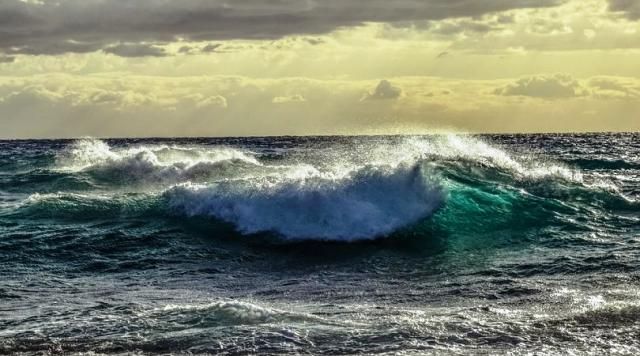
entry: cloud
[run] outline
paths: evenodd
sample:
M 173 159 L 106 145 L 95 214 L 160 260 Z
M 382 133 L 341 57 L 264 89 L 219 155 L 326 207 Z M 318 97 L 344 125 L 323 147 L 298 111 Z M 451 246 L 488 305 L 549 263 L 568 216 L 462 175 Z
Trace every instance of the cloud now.
M 221 45 L 222 44 L 208 44 L 201 49 L 201 52 L 205 53 L 209 53 L 216 52 Z
M 122 57 L 162 57 L 168 55 L 163 48 L 154 45 L 142 44 L 119 44 L 112 46 L 103 49 L 104 52 Z
M 511 84 L 495 90 L 494 94 L 509 96 L 524 96 L 549 99 L 558 98 L 584 97 L 587 96 L 598 99 L 635 99 L 640 98 L 640 80 L 626 77 L 617 77 L 599 76 L 590 78 L 581 82 L 565 74 L 558 74 L 551 76 L 538 76 L 522 78 Z
M 40 117 L 50 117 L 50 120 L 57 121 L 63 120 L 65 116 L 78 117 L 83 116 L 86 111 L 109 113 L 115 117 L 119 116 L 123 118 L 123 127 L 129 126 L 124 119 L 139 115 L 150 119 L 159 115 L 187 116 L 221 112 L 228 107 L 227 98 L 219 93 L 224 86 L 225 79 L 221 78 L 213 88 L 207 89 L 204 80 L 193 87 L 188 81 L 173 79 L 171 84 L 167 79 L 157 80 L 151 78 L 139 77 L 134 81 L 118 80 L 109 80 L 102 78 L 83 79 L 64 75 L 53 75 L 26 80 L 16 80 L 0 83 L 0 114 L 10 112 L 15 115 L 27 112 L 31 115 L 35 115 L 32 121 Z M 63 86 L 57 85 L 61 79 L 67 83 Z M 137 126 L 132 121 L 130 126 Z M 110 125 L 105 121 L 105 127 Z
M 581 90 L 592 93 L 577 100 L 508 100 L 492 94 L 493 89 L 520 80 L 465 80 L 436 77 L 390 77 L 387 86 L 403 88 L 401 106 L 394 101 L 371 101 L 358 105 L 354 105 L 372 83 L 367 80 L 292 78 L 255 78 L 235 76 L 155 77 L 113 74 L 77 75 L 52 74 L 33 76 L 0 77 L 0 137 L 16 138 L 94 136 L 108 137 L 139 136 L 217 136 L 386 133 L 409 133 L 432 132 L 438 129 L 456 129 L 474 132 L 587 131 L 640 130 L 637 114 L 640 110 L 640 100 L 627 98 L 622 92 L 639 93 L 640 79 L 633 77 L 603 77 L 585 78 L 580 81 Z M 298 95 L 314 99 L 299 105 L 274 105 L 274 98 L 281 97 L 296 100 Z
M 551 7 L 566 0 L 426 0 L 422 1 L 410 0 L 321 0 L 311 1 L 289 0 L 240 0 L 236 1 L 218 0 L 185 0 L 177 1 L 155 0 L 122 1 L 100 0 L 66 0 L 31 2 L 19 0 L 2 0 L 0 4 L 0 51 L 7 53 L 38 54 L 53 54 L 69 52 L 88 52 L 106 48 L 118 43 L 168 43 L 180 40 L 199 41 L 238 39 L 275 39 L 290 35 L 315 34 L 327 33 L 342 27 L 357 26 L 367 22 L 387 23 L 406 21 L 437 20 L 450 18 L 469 17 L 521 8 Z
M 196 102 L 196 107 L 201 108 L 227 108 L 228 104 L 227 100 L 224 96 L 218 95 L 213 95 L 211 96 L 205 97 L 200 100 Z
M 484 34 L 492 31 L 496 31 L 503 28 L 490 23 L 485 23 L 480 21 L 466 20 L 459 20 L 457 21 L 452 21 L 442 22 L 430 28 L 430 32 L 440 35 L 448 36 L 461 34 L 464 33 L 473 33 Z
M 608 0 L 609 6 L 610 11 L 623 13 L 626 17 L 632 20 L 636 20 L 640 19 L 640 2 L 637 0 Z
M 296 95 L 284 96 L 278 96 L 273 98 L 272 103 L 277 104 L 295 103 L 306 102 L 306 100 L 303 96 L 299 94 L 294 94 Z
M 4 56 L 0 55 L 0 64 L 3 63 L 13 63 L 15 61 L 15 57 L 9 56 Z
M 324 42 L 326 41 L 321 38 L 305 37 L 304 40 L 308 43 L 312 45 L 318 45 L 326 43 Z
M 374 91 L 367 94 L 364 99 L 369 100 L 376 100 L 395 99 L 399 98 L 402 94 L 402 90 L 399 88 L 394 86 L 387 80 L 381 80 L 377 86 Z
M 194 49 L 195 50 L 197 49 L 191 46 L 182 46 L 178 49 L 178 53 L 185 54 L 189 54 L 193 53 Z
M 589 87 L 594 97 L 605 99 L 615 98 L 622 99 L 635 99 L 640 98 L 640 81 L 636 80 L 630 80 L 629 78 L 609 77 L 596 77 L 589 80 Z
M 208 43 L 210 44 L 192 45 L 184 45 L 178 48 L 177 53 L 184 55 L 196 55 L 216 53 L 228 53 L 232 51 L 229 49 L 233 47 L 228 45 L 223 47 L 223 43 L 218 43 L 214 44 Z M 165 52 L 164 55 L 169 54 Z
M 584 91 L 579 82 L 568 75 L 562 74 L 557 74 L 552 76 L 533 76 L 519 79 L 516 82 L 495 90 L 493 94 L 507 96 L 521 96 L 552 99 L 555 98 L 567 98 L 580 96 L 584 95 Z
M 62 40 L 48 41 L 44 38 L 39 39 L 14 45 L 7 48 L 2 48 L 3 39 L 0 36 L 0 47 L 4 52 L 4 53 L 16 55 L 20 54 L 25 55 L 55 55 L 67 53 L 85 53 L 94 52 L 102 48 L 102 45 L 98 43 L 86 42 L 80 42 L 72 40 Z M 2 26 L 0 23 L 0 32 Z

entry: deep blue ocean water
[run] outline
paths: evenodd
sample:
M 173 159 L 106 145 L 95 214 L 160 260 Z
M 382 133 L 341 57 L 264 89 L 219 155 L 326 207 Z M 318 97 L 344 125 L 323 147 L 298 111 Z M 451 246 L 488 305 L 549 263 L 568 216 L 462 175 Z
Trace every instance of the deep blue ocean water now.
M 507 135 L 495 136 L 345 137 L 0 141 L 0 353 L 47 354 L 101 353 L 114 354 L 330 354 L 640 354 L 640 134 L 587 134 L 583 135 Z

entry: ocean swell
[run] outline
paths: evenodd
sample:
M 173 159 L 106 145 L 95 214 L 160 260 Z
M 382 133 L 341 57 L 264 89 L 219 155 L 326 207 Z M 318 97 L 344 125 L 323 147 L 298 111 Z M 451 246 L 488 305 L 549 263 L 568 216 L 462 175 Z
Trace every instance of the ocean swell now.
M 341 241 L 368 240 L 392 235 L 400 230 L 457 233 L 508 230 L 516 225 L 523 232 L 562 223 L 564 228 L 583 230 L 585 225 L 578 217 L 614 218 L 610 211 L 632 212 L 638 209 L 638 199 L 623 194 L 611 180 L 532 155 L 509 153 L 472 137 L 445 135 L 431 137 L 376 140 L 347 147 L 338 144 L 287 151 L 277 160 L 266 158 L 247 147 L 155 145 L 124 145 L 112 147 L 100 140 L 78 140 L 58 153 L 54 167 L 38 169 L 35 174 L 25 173 L 12 177 L 25 181 L 19 192 L 37 184 L 39 188 L 30 192 L 14 213 L 27 218 L 100 219 L 139 217 L 162 219 L 177 217 L 197 217 L 230 224 L 241 234 L 274 234 L 290 241 L 311 239 Z

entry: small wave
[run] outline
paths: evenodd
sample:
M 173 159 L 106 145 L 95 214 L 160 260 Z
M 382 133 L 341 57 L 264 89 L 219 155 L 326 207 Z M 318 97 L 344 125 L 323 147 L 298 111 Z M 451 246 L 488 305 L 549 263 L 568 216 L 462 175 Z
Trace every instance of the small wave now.
M 123 184 L 134 183 L 174 183 L 191 180 L 207 179 L 213 176 L 220 177 L 232 177 L 241 175 L 261 166 L 260 162 L 247 152 L 225 147 L 198 148 L 161 146 L 144 146 L 121 149 L 113 149 L 103 141 L 92 139 L 84 139 L 76 142 L 58 157 L 58 164 L 62 170 L 88 173 L 98 180 L 112 184 L 119 183 Z
M 540 157 L 513 154 L 471 136 L 449 134 L 425 138 L 421 137 L 412 137 L 403 139 L 397 143 L 363 148 L 372 152 L 370 159 L 374 162 L 413 162 L 422 161 L 437 164 L 455 163 L 472 166 L 489 168 L 507 174 L 513 180 L 542 180 L 552 178 L 581 183 L 584 177 L 582 172 L 559 163 L 545 160 Z
M 625 209 L 637 207 L 637 200 L 623 193 L 610 177 L 594 174 L 587 174 L 580 169 L 572 168 L 561 163 L 547 160 L 543 157 L 511 154 L 475 138 L 455 135 L 447 135 L 433 141 L 417 140 L 409 140 L 408 145 L 420 148 L 425 162 L 436 167 L 440 174 L 453 181 L 462 183 L 466 186 L 478 187 L 505 186 L 544 198 L 558 199 L 565 202 L 580 201 L 592 201 L 611 209 Z
M 171 304 L 161 308 L 154 309 L 151 313 L 155 318 L 169 319 L 176 323 L 183 324 L 190 324 L 191 327 L 199 326 L 204 327 L 208 327 L 220 325 L 247 325 L 264 324 L 284 322 L 323 322 L 324 320 L 310 314 L 288 311 L 267 307 L 257 305 L 252 303 L 240 301 L 217 301 L 212 303 L 202 304 Z M 199 325 L 191 325 L 196 322 Z
M 59 193 L 41 194 L 37 193 L 31 195 L 19 205 L 15 213 L 23 216 L 27 216 L 31 218 L 59 218 L 82 219 L 108 218 L 118 216 L 130 217 L 134 216 L 147 214 L 153 210 L 159 209 L 159 202 L 156 196 L 144 194 L 126 194 L 117 196 L 93 194 L 65 193 Z
M 567 163 L 574 165 L 583 169 L 594 170 L 636 170 L 640 169 L 640 162 L 631 161 L 623 159 L 590 159 L 581 158 L 577 159 L 567 160 Z

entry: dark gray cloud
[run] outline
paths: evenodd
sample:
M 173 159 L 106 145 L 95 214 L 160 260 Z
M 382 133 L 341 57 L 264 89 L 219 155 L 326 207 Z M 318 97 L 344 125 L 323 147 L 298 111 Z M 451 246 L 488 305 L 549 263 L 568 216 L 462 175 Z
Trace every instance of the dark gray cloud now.
M 478 21 L 466 20 L 462 21 L 458 21 L 447 23 L 442 23 L 437 26 L 433 26 L 430 32 L 440 35 L 448 36 L 453 35 L 464 33 L 479 33 L 484 34 L 493 31 L 500 30 L 502 27 L 491 24 Z
M 640 1 L 636 0 L 608 0 L 609 4 L 609 9 L 614 12 L 620 12 L 624 14 L 628 18 L 634 20 L 640 19 Z
M 365 22 L 390 22 L 436 20 L 479 15 L 519 8 L 546 7 L 556 5 L 566 0 L 365 0 L 183 0 L 177 1 L 153 0 L 45 0 L 38 2 L 26 2 L 19 0 L 1 0 L 0 5 L 0 51 L 5 53 L 26 54 L 54 54 L 68 52 L 88 52 L 106 48 L 118 43 L 165 43 L 179 40 L 202 41 L 233 39 L 276 39 L 287 35 L 304 34 L 323 34 L 340 27 L 360 25 Z
M 185 45 L 180 47 L 177 52 L 184 55 L 208 54 L 213 53 L 218 53 L 229 52 L 222 49 L 222 44 L 202 44 L 198 46 L 189 46 Z
M 166 51 L 162 48 L 154 45 L 144 44 L 117 44 L 119 45 L 110 46 L 103 49 L 104 52 L 112 54 L 123 57 L 159 57 L 166 56 Z
M 387 80 L 381 80 L 377 86 L 374 91 L 366 95 L 364 99 L 369 100 L 382 100 L 395 99 L 399 98 L 402 94 L 402 90 L 392 84 Z
M 196 48 L 189 46 L 183 46 L 179 48 L 178 53 L 185 54 L 189 54 L 193 53 L 196 49 Z
M 67 53 L 83 53 L 94 52 L 102 48 L 104 44 L 93 42 L 79 42 L 71 40 L 53 40 L 49 41 L 44 38 L 37 38 L 20 45 L 14 45 L 7 48 L 0 48 L 4 53 L 18 55 L 18 54 L 29 55 L 53 55 Z M 0 35 L 0 44 L 3 40 Z
M 221 45 L 222 44 L 208 44 L 201 49 L 202 52 L 207 53 L 217 52 L 217 51 Z

